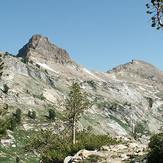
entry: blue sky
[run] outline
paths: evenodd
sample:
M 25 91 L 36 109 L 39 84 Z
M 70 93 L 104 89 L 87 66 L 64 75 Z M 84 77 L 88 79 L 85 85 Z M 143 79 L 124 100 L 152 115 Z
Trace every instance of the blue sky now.
M 92 70 L 106 71 L 120 64 L 126 63 L 133 59 L 144 60 L 153 64 L 157 67 L 163 70 L 163 47 L 162 42 L 163 30 L 158 31 L 155 29 L 150 27 L 150 20 L 148 15 L 146 15 L 146 11 L 145 4 L 149 1 L 145 0 L 124 0 L 126 1 L 118 0 L 50 0 L 1 0 L 0 7 L 0 51 L 7 51 L 14 54 L 26 43 L 33 34 L 41 34 L 50 38 L 49 39 L 60 47 L 65 48 L 76 62 L 83 65 Z

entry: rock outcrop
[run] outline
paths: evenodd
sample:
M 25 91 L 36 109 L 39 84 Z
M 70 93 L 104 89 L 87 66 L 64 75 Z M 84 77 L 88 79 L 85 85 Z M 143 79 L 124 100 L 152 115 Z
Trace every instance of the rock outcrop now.
M 130 77 L 132 81 L 134 77 L 138 78 L 137 77 L 144 79 L 143 80 L 145 79 L 150 80 L 155 82 L 159 82 L 163 83 L 163 73 L 154 66 L 151 64 L 144 61 L 138 60 L 132 60 L 131 62 L 121 65 L 118 66 L 109 71 L 106 72 L 109 73 L 113 73 L 119 77 L 123 78 L 128 76 L 129 79 Z
M 65 64 L 70 63 L 72 62 L 70 58 L 68 53 L 63 49 L 58 47 L 50 42 L 47 37 L 45 37 L 41 35 L 34 35 L 25 46 L 21 49 L 20 48 L 18 55 L 17 53 L 17 57 L 21 57 L 28 61 L 33 61 L 43 63 L 56 63 Z
M 64 161 L 64 163 L 70 163 L 83 162 L 81 161 L 85 160 L 85 162 L 89 160 L 91 163 L 90 158 L 92 158 L 93 162 L 104 163 L 120 163 L 131 162 L 146 163 L 146 155 L 148 152 L 148 150 L 147 145 L 142 144 L 138 142 L 134 142 L 130 141 L 132 142 L 126 142 L 122 144 L 108 146 L 104 146 L 99 150 L 91 151 L 83 149 L 79 151 L 73 156 L 67 156 Z

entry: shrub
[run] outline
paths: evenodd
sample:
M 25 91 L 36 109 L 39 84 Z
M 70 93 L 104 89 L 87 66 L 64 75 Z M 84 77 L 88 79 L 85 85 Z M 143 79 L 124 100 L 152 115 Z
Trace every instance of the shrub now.
M 20 159 L 17 155 L 16 157 L 16 163 L 19 163 L 20 161 Z
M 16 123 L 17 121 L 18 125 L 21 121 L 21 110 L 19 109 L 17 109 L 15 114 L 14 115 L 16 119 Z
M 27 58 L 23 58 L 22 57 L 21 62 L 26 64 L 27 62 L 28 64 L 28 59 Z
M 3 63 L 1 59 L 0 62 L 0 70 L 2 70 L 4 66 L 4 61 Z
M 12 130 L 10 131 L 14 131 L 15 127 L 16 129 L 17 124 L 20 124 L 21 120 L 21 110 L 19 109 L 17 109 L 15 114 L 14 112 L 11 117 L 10 115 L 10 117 L 8 121 L 8 125 L 7 129 Z
M 10 116 L 7 115 L 8 109 L 8 105 L 7 104 L 3 104 L 5 105 L 1 108 L 0 109 L 0 137 L 1 137 L 6 134 L 6 130 L 9 128 L 10 122 Z
M 84 132 L 86 133 L 80 132 L 82 133 L 78 133 L 77 138 L 77 140 L 78 144 L 79 144 L 85 148 L 85 149 L 90 150 L 100 149 L 101 146 L 106 145 L 115 144 L 120 143 L 117 140 L 112 138 L 111 136 L 107 135 L 97 135 L 89 133 Z
M 0 106 L 0 116 L 2 116 L 2 117 L 7 114 L 8 110 L 8 104 L 4 104 L 1 108 Z
M 150 134 L 150 130 L 149 132 L 146 122 L 147 123 L 146 121 L 140 121 L 142 122 L 137 122 L 135 126 L 134 130 L 132 134 L 135 139 L 136 139 L 142 135 L 149 135 Z
M 33 97 L 36 98 L 37 98 L 41 100 L 45 100 L 46 99 L 43 94 L 37 94 L 39 95 L 33 94 Z
M 149 148 L 150 148 L 150 152 L 148 154 L 148 163 L 163 163 L 163 133 L 161 133 L 153 135 L 150 139 Z
M 49 108 L 48 114 L 49 112 L 48 118 L 51 120 L 55 120 L 56 114 L 54 110 L 50 109 Z
M 106 145 L 115 144 L 119 143 L 117 140 L 107 135 L 97 135 L 84 132 L 82 132 L 78 133 L 76 138 L 77 141 L 75 145 L 72 145 L 71 138 L 70 136 L 65 136 L 65 134 L 61 134 L 59 135 L 55 134 L 50 130 L 42 130 L 38 132 L 36 132 L 30 137 L 28 142 L 25 147 L 26 150 L 29 151 L 37 151 L 41 156 L 41 158 L 44 163 L 48 163 L 63 162 L 63 160 L 66 156 L 71 155 L 73 155 L 79 151 L 79 150 L 84 149 L 90 150 L 99 149 L 101 146 Z
M 28 61 L 30 62 L 28 63 L 33 64 L 33 61 L 31 60 Z
M 6 133 L 7 127 L 6 120 L 4 119 L 0 119 L 0 137 L 1 137 Z
M 15 129 L 17 124 L 17 120 L 16 120 L 15 116 L 12 116 L 10 120 L 10 124 L 9 129 L 13 131 L 15 130 L 13 129 Z
M 93 89 L 96 89 L 96 84 L 93 80 L 90 80 L 86 81 Z
M 29 109 L 28 113 L 28 117 L 30 117 L 32 119 L 36 119 L 36 112 L 34 111 L 30 111 Z
M 8 88 L 7 84 L 2 85 L 4 86 L 3 92 L 7 94 L 9 89 L 9 86 Z
M 0 137 L 1 137 L 6 134 L 6 130 L 8 129 L 13 131 L 14 130 L 16 126 L 16 122 L 13 116 L 6 116 L 0 119 Z

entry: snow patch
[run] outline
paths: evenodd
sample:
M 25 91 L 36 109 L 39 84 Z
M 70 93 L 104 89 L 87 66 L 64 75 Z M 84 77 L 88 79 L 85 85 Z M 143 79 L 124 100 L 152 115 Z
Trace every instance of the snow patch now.
M 104 80 L 98 77 L 87 69 L 85 68 L 83 68 L 83 71 L 95 78 L 101 81 L 105 81 Z
M 56 71 L 51 68 L 46 64 L 42 63 L 44 64 L 40 63 L 37 63 L 37 64 L 46 69 L 54 72 L 58 74 L 59 72 Z

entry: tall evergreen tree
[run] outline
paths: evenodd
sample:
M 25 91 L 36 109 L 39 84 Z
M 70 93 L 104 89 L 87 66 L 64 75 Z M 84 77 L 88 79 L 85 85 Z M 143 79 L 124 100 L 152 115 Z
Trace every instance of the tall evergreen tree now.
M 92 106 L 92 104 L 88 99 L 88 95 L 84 92 L 82 92 L 82 91 L 79 84 L 75 82 L 75 84 L 74 82 L 70 88 L 70 92 L 66 100 L 65 104 L 68 121 L 69 124 L 71 128 L 72 136 L 72 144 L 75 144 L 76 142 L 76 123 L 79 119 L 81 115 L 84 111 Z

